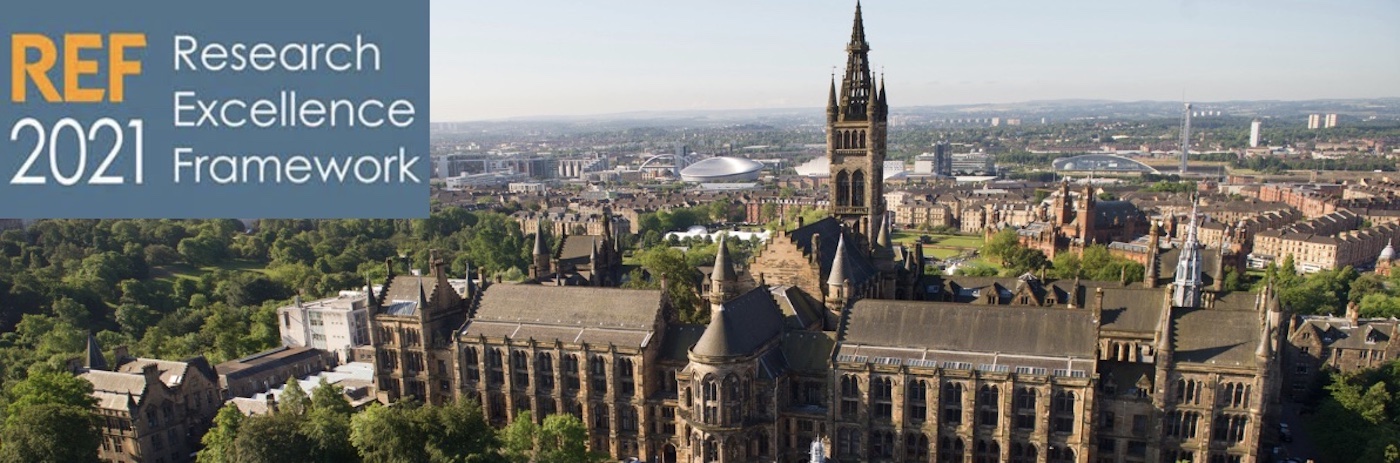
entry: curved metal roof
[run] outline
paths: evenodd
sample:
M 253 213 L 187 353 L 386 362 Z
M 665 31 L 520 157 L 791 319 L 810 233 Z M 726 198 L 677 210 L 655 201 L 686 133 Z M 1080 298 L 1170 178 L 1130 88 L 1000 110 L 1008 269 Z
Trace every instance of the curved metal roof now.
M 705 181 L 715 179 L 721 179 L 747 177 L 751 176 L 755 179 L 758 172 L 762 170 L 763 164 L 753 160 L 731 157 L 719 156 L 705 159 L 688 166 L 680 171 L 682 178 L 688 181 Z
M 1060 158 L 1053 161 L 1052 165 L 1055 170 L 1064 171 L 1116 171 L 1158 173 L 1157 169 L 1135 160 L 1112 154 L 1099 153 L 1097 154 L 1088 154 L 1066 158 Z

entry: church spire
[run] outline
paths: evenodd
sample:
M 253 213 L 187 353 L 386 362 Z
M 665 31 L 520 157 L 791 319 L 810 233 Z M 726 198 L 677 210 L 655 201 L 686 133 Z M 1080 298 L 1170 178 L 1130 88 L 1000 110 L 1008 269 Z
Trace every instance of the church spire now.
M 856 9 L 851 39 L 847 47 L 848 59 L 846 70 L 842 85 L 840 100 L 844 120 L 862 120 L 866 117 L 867 109 L 874 95 L 868 57 L 869 45 L 866 41 L 859 2 Z
M 1196 201 L 1193 197 L 1193 206 L 1186 240 L 1183 242 L 1175 277 L 1175 286 L 1173 290 L 1173 306 L 1180 307 L 1201 307 L 1201 269 L 1202 261 L 1197 238 L 1197 228 L 1198 230 Z
M 859 1 L 858 0 L 856 7 L 854 18 L 851 40 L 851 45 L 854 46 L 858 44 L 865 45 L 865 38 L 861 8 Z

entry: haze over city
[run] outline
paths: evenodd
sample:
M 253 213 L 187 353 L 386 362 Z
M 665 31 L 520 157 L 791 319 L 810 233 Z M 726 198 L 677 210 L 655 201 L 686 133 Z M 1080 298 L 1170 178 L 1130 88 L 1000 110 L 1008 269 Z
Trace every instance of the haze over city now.
M 1389 23 L 1400 16 L 1400 3 L 1380 1 L 1331 2 L 1077 2 L 1069 4 L 1022 1 L 992 2 L 874 2 L 865 2 L 865 25 L 882 32 L 871 40 L 873 71 L 883 70 L 899 106 L 988 103 L 1081 98 L 1119 100 L 1200 101 L 1394 97 L 1400 77 L 1400 32 Z M 636 111 L 821 107 L 828 82 L 820 77 L 843 65 L 845 38 L 829 32 L 849 27 L 853 1 L 678 4 L 612 1 L 580 3 L 550 0 L 539 2 L 432 2 L 432 121 L 461 121 L 531 116 L 603 114 Z

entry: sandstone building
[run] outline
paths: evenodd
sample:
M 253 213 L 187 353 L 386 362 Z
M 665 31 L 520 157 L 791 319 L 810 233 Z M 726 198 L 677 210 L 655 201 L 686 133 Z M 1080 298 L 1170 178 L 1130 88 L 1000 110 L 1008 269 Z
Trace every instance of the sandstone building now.
M 392 276 L 374 303 L 372 338 L 377 381 L 387 400 L 413 396 L 435 403 L 453 397 L 480 400 L 489 420 L 502 425 L 530 410 L 536 419 L 552 413 L 574 413 L 588 426 L 590 448 L 615 458 L 665 462 L 811 462 L 814 447 L 829 461 L 934 462 L 1261 462 L 1276 416 L 1283 315 L 1271 287 L 1257 294 L 1223 291 L 1220 252 L 1203 250 L 1194 217 L 1182 242 L 1165 251 L 1154 241 L 1145 283 L 1048 280 L 1029 274 L 1010 279 L 924 275 L 920 252 L 893 245 L 881 182 L 887 110 L 886 90 L 869 75 L 868 45 L 858 5 L 840 92 L 832 82 L 827 111 L 831 217 L 776 232 L 741 273 L 722 240 L 709 275 L 707 325 L 683 324 L 662 291 L 615 289 L 615 281 L 584 278 L 598 272 L 580 265 L 566 279 L 540 241 L 530 283 L 469 285 L 462 293 L 444 294 L 439 260 L 428 277 Z M 1076 209 L 1064 184 L 1054 215 L 1060 236 L 1083 243 L 1106 242 L 1146 224 L 1131 212 L 1100 211 L 1094 194 L 1082 194 Z

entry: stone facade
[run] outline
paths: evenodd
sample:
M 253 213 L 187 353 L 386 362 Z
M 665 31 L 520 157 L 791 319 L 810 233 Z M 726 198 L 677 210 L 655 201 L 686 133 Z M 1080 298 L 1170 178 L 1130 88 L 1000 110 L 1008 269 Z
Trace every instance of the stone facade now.
M 214 371 L 203 358 L 195 358 L 180 362 L 126 357 L 124 348 L 118 347 L 116 354 L 117 367 L 109 370 L 96 341 L 89 337 L 87 360 L 74 370 L 82 378 L 92 383 L 97 404 L 95 411 L 102 436 L 97 458 L 101 461 L 115 463 L 176 463 L 193 461 L 192 456 L 222 403 Z

